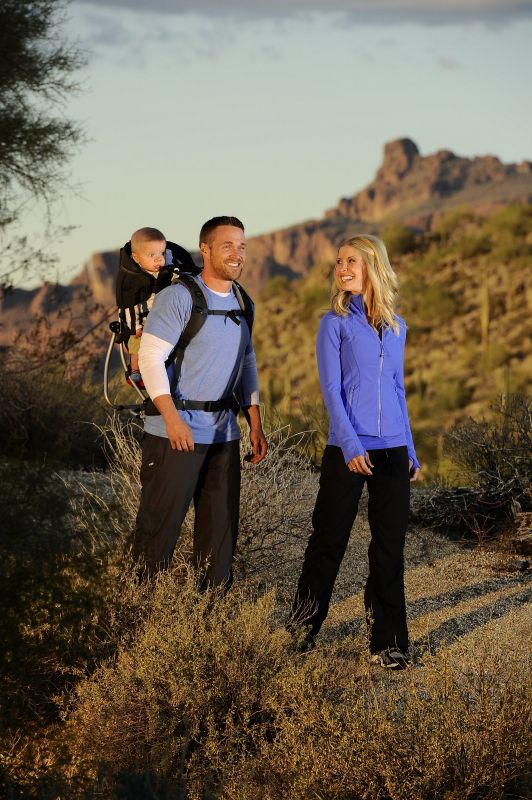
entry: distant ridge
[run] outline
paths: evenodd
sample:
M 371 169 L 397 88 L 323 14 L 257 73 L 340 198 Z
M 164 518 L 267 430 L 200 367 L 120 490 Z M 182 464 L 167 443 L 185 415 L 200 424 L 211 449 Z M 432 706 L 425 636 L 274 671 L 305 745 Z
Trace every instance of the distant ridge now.
M 499 207 L 516 202 L 532 203 L 532 163 L 505 164 L 492 155 L 467 158 L 459 156 L 448 150 L 442 150 L 427 156 L 422 156 L 415 142 L 408 138 L 400 138 L 385 144 L 383 160 L 371 184 L 350 197 L 342 198 L 336 206 L 326 211 L 322 219 L 309 221 L 251 238 L 248 245 L 248 259 L 243 284 L 255 295 L 269 278 L 282 274 L 292 279 L 306 275 L 313 264 L 332 260 L 338 240 L 354 232 L 364 230 L 377 232 L 393 220 L 422 231 L 430 230 L 447 210 L 460 205 L 468 205 L 481 215 L 488 215 Z M 89 295 L 106 310 L 114 304 L 114 283 L 118 262 L 118 250 L 96 253 L 88 260 L 79 275 L 59 291 L 47 285 L 30 291 L 16 289 L 0 301 L 0 343 L 11 341 L 16 330 L 46 310 L 59 310 L 68 302 L 81 310 L 80 296 Z

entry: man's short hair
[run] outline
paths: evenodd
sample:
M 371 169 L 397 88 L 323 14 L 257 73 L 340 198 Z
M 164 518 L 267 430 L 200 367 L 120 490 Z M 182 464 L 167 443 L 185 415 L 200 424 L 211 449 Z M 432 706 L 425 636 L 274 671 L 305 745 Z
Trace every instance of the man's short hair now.
M 237 227 L 244 231 L 244 225 L 239 219 L 233 216 L 217 216 L 205 222 L 201 229 L 199 237 L 199 244 L 205 243 L 209 244 L 210 238 L 217 227 L 224 226 L 232 226 Z
M 166 241 L 166 238 L 160 230 L 150 227 L 144 227 L 134 232 L 131 236 L 131 248 L 133 252 L 142 244 L 146 242 L 156 241 L 159 242 Z

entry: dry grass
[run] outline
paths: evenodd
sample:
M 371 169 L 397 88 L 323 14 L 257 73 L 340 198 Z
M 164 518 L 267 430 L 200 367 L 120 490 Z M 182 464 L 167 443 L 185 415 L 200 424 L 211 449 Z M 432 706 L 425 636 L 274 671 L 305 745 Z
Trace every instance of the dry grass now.
M 74 773 L 90 779 L 96 797 L 108 797 L 119 778 L 134 784 L 140 774 L 157 776 L 158 785 L 188 798 L 221 797 L 232 800 L 252 798 L 301 800 L 311 798 L 338 800 L 390 798 L 394 800 L 501 798 L 508 787 L 524 777 L 530 749 L 531 696 L 529 663 L 506 665 L 503 650 L 480 651 L 466 666 L 446 652 L 401 675 L 385 676 L 367 665 L 364 640 L 351 638 L 303 657 L 297 655 L 287 633 L 275 623 L 275 596 L 249 597 L 235 590 L 226 597 L 197 593 L 191 575 L 183 584 L 170 572 L 158 578 L 149 613 L 133 642 L 120 650 L 116 658 L 78 686 L 76 701 L 65 730 Z
M 289 428 L 276 426 L 273 419 L 273 426 L 265 432 L 268 443 L 268 458 L 256 466 L 243 461 L 240 513 L 240 527 L 236 563 L 237 569 L 246 574 L 256 572 L 267 562 L 270 569 L 276 561 L 285 560 L 289 542 L 305 539 L 308 534 L 311 514 L 315 496 L 316 476 L 304 448 L 308 437 L 302 433 L 291 436 Z M 112 523 L 111 535 L 122 541 L 128 541 L 137 514 L 140 489 L 140 465 L 139 426 L 134 423 L 125 424 L 116 416 L 99 431 L 110 460 L 111 482 L 107 496 L 102 496 L 101 485 L 91 491 L 86 482 L 80 490 L 86 500 L 90 493 L 89 513 L 78 508 L 78 516 L 86 517 L 84 525 L 88 530 L 95 530 L 96 517 L 103 515 Z M 193 511 L 185 519 L 178 553 L 187 554 L 193 525 Z M 241 453 L 242 457 L 249 451 L 247 427 L 242 425 Z M 113 509 L 120 508 L 120 513 L 116 514 Z
M 62 699 L 63 723 L 49 727 L 42 738 L 30 741 L 21 733 L 5 740 L 0 773 L 0 786 L 9 797 L 80 800 L 111 798 L 177 800 L 446 800 L 497 800 L 526 797 L 530 755 L 531 703 L 530 663 L 524 638 L 529 605 L 507 614 L 507 636 L 500 637 L 501 621 L 494 619 L 400 674 L 392 675 L 368 665 L 365 637 L 337 635 L 305 657 L 299 655 L 283 625 L 284 610 L 275 593 L 254 590 L 255 568 L 271 555 L 279 559 L 291 548 L 299 565 L 303 541 L 293 546 L 292 527 L 300 537 L 309 520 L 316 476 L 292 448 L 285 431 L 270 433 L 270 455 L 260 471 L 249 466 L 243 473 L 243 553 L 253 580 L 240 579 L 228 595 L 198 593 L 192 572 L 178 553 L 172 569 L 158 576 L 153 585 L 137 585 L 128 560 L 128 538 L 137 507 L 139 451 L 133 429 L 114 424 L 105 432 L 114 449 L 111 481 L 98 476 L 78 482 L 72 507 L 72 525 L 84 531 L 93 562 L 100 564 L 98 582 L 108 607 L 94 622 L 100 634 L 91 666 L 79 671 L 77 686 Z M 477 611 L 489 606 L 493 559 L 477 550 L 449 556 L 406 574 L 409 602 L 413 602 L 412 631 L 420 638 L 442 622 L 430 606 L 443 594 L 478 584 L 478 568 L 488 594 L 471 601 Z M 331 608 L 331 625 L 361 614 L 362 603 L 356 595 Z M 471 608 L 457 599 L 441 607 L 446 620 Z M 509 602 L 518 590 L 511 585 L 501 587 L 496 597 Z

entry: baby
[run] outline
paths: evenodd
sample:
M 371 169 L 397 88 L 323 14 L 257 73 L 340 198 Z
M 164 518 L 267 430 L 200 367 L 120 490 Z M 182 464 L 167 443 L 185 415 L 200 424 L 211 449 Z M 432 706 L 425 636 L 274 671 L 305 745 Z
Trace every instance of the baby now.
M 127 342 L 130 359 L 130 373 L 126 376 L 129 383 L 134 383 L 143 388 L 138 362 L 138 354 L 144 322 L 151 308 L 156 293 L 170 284 L 173 272 L 171 250 L 167 250 L 166 238 L 157 228 L 145 227 L 133 232 L 130 241 L 120 250 L 120 262 L 116 288 L 116 298 L 121 326 L 122 341 Z

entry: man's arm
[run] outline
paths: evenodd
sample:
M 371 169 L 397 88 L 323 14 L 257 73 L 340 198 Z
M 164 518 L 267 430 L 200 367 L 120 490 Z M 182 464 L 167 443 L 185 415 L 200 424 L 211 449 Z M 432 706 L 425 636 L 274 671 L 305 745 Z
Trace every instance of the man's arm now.
M 190 451 L 195 448 L 191 429 L 180 416 L 171 397 L 169 381 L 165 363 L 176 343 L 190 315 L 191 301 L 189 292 L 185 289 L 180 298 L 178 292 L 169 287 L 158 294 L 147 320 L 141 342 L 139 353 L 139 366 L 147 391 L 164 420 L 168 436 L 172 449 Z
M 240 381 L 236 394 L 247 422 L 250 428 L 250 440 L 253 451 L 244 458 L 251 463 L 256 464 L 263 460 L 267 451 L 267 442 L 263 432 L 260 414 L 257 367 L 252 341 L 250 340 L 245 353 Z
M 267 451 L 267 442 L 262 428 L 262 424 L 260 414 L 260 407 L 257 405 L 252 405 L 241 408 L 250 428 L 250 440 L 253 451 L 244 458 L 251 463 L 256 464 L 265 458 Z
M 172 398 L 169 393 L 164 395 L 160 395 L 153 400 L 154 404 L 164 419 L 169 441 L 172 449 L 184 451 L 194 451 L 194 441 L 192 432 L 190 428 L 181 417 L 176 409 Z

